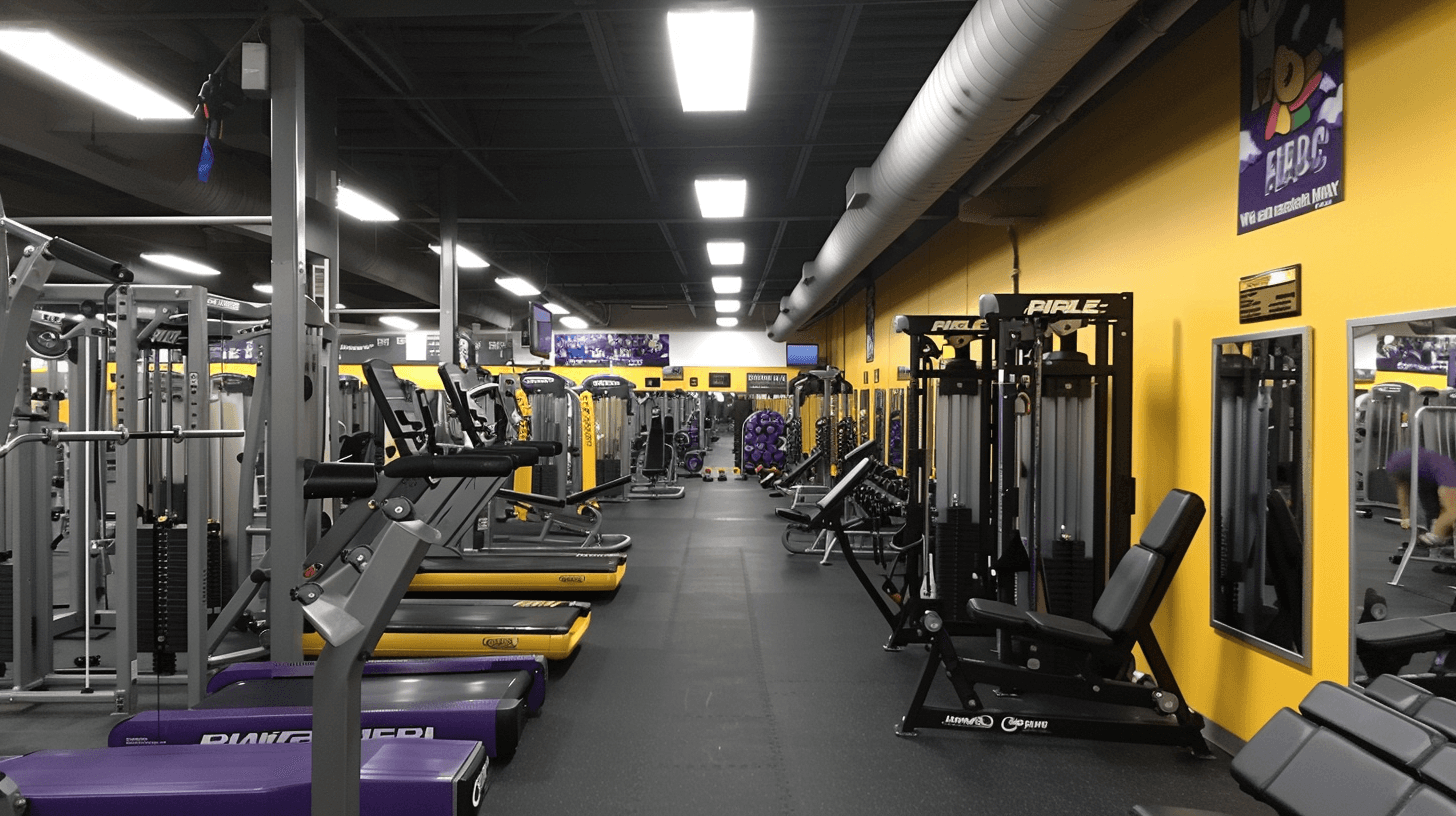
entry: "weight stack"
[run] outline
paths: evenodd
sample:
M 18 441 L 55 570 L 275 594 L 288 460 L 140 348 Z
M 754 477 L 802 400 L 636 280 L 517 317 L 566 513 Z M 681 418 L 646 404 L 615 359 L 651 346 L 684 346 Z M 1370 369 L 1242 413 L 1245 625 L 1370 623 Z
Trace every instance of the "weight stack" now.
M 597 459 L 596 464 L 596 479 L 598 484 L 604 484 L 618 478 L 622 475 L 622 464 L 619 458 Z M 622 498 L 626 488 L 619 488 L 600 494 L 600 498 L 607 499 Z
M 227 597 L 223 587 L 238 585 L 238 581 L 232 580 L 232 576 L 225 574 L 233 571 L 228 560 L 224 558 L 220 522 L 209 521 L 207 527 L 207 561 L 205 577 L 206 584 L 205 589 L 204 602 L 211 613 L 221 612 L 221 606 Z
M 552 464 L 532 466 L 532 492 L 543 495 L 555 495 L 557 491 L 557 464 Z
M 184 524 L 173 527 L 146 527 L 138 529 L 136 537 L 137 568 L 137 616 L 138 650 L 153 652 L 155 669 L 158 673 L 171 673 L 176 671 L 176 653 L 186 650 L 187 594 L 187 530 Z
M 966 602 L 977 597 L 994 598 L 994 594 L 984 591 L 981 576 L 989 576 L 989 566 L 992 555 L 987 546 L 988 539 L 974 510 L 967 507 L 951 507 L 945 511 L 946 520 L 935 525 L 936 545 L 935 571 L 938 588 L 945 603 L 942 613 L 948 620 L 962 622 L 967 620 Z
M 1085 544 L 1077 541 L 1056 540 L 1051 543 L 1050 557 L 1044 557 L 1042 566 L 1045 579 L 1045 589 L 1048 611 L 1054 614 L 1090 622 L 1095 601 L 1094 588 L 1093 559 L 1084 556 Z
M 14 625 L 14 566 L 11 561 L 0 562 L 0 664 L 14 656 L 14 643 L 13 639 Z

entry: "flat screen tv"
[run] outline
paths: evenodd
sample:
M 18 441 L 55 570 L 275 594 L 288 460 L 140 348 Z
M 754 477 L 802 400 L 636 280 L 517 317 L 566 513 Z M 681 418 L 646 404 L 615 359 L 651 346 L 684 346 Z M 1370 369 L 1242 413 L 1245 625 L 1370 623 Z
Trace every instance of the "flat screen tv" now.
M 791 367 L 799 367 L 814 366 L 819 364 L 819 344 L 786 344 L 786 366 Z
M 553 343 L 552 314 L 543 304 L 532 302 L 530 306 L 530 316 L 527 329 L 528 339 L 528 348 L 531 355 L 551 361 L 553 353 Z

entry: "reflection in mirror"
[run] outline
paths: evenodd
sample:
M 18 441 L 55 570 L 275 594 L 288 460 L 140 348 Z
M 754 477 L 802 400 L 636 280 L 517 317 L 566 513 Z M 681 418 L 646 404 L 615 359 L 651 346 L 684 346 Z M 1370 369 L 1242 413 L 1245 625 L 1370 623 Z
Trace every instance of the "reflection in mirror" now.
M 903 473 L 905 467 L 904 456 L 905 432 L 904 419 L 906 392 L 903 388 L 891 389 L 888 419 L 887 442 L 887 463 Z
M 887 461 L 886 422 L 887 405 L 886 400 L 886 391 L 882 388 L 875 388 L 874 393 L 874 438 L 880 441 L 880 457 L 882 461 Z
M 1212 623 L 1216 628 L 1308 666 L 1308 523 L 1310 330 L 1305 328 L 1213 340 L 1214 385 L 1212 558 Z
M 1352 681 L 1397 672 L 1445 696 L 1456 694 L 1456 674 L 1449 674 L 1447 652 L 1456 638 L 1433 617 L 1456 610 L 1456 559 L 1451 550 L 1451 519 L 1456 517 L 1456 403 L 1450 360 L 1456 345 L 1456 310 L 1449 309 L 1349 321 L 1349 356 L 1352 364 L 1350 418 L 1350 496 L 1354 503 L 1350 517 L 1351 582 L 1355 654 L 1351 664 Z
M 861 443 L 868 441 L 871 437 L 870 400 L 870 391 L 867 389 L 857 392 L 858 406 L 858 436 Z

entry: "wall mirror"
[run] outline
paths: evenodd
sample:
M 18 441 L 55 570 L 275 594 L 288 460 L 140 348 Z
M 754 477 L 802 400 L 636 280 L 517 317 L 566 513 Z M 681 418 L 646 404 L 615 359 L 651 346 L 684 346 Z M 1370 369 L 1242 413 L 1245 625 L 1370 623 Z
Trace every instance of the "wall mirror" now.
M 886 392 L 884 388 L 875 388 L 874 393 L 874 433 L 873 438 L 880 442 L 880 457 L 883 462 L 888 460 L 888 447 L 886 437 L 886 415 L 887 411 Z
M 858 404 L 856 415 L 858 427 L 858 442 L 863 443 L 871 440 L 871 429 L 870 406 L 871 392 L 867 389 L 857 392 L 856 397 Z
M 1302 665 L 1309 665 L 1310 525 L 1310 331 L 1308 327 L 1214 339 L 1213 348 L 1212 513 L 1211 623 L 1215 628 Z
M 1456 557 L 1452 553 L 1448 518 L 1456 515 L 1455 492 L 1438 489 L 1451 479 L 1456 452 L 1456 396 L 1450 359 L 1456 346 L 1456 308 L 1355 319 L 1347 322 L 1349 371 L 1349 466 L 1352 681 L 1383 673 L 1446 675 L 1446 653 L 1419 645 L 1394 650 L 1368 627 L 1358 639 L 1360 624 L 1407 619 L 1448 612 L 1456 608 Z M 1414 449 L 1417 478 L 1412 486 L 1410 460 Z M 1408 494 L 1408 512 L 1402 512 L 1402 492 Z

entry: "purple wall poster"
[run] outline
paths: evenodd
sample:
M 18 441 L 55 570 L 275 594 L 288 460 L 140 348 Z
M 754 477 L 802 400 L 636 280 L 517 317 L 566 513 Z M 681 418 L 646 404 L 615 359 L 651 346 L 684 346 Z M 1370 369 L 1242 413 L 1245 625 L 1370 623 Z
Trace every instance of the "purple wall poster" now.
M 1344 0 L 1240 0 L 1241 60 L 1241 113 L 1238 234 L 1265 227 L 1343 201 L 1345 194 L 1343 179 Z
M 661 367 L 669 364 L 669 334 L 592 333 L 588 334 L 556 334 L 554 340 L 554 363 L 559 366 L 602 366 L 615 365 L 639 367 Z

